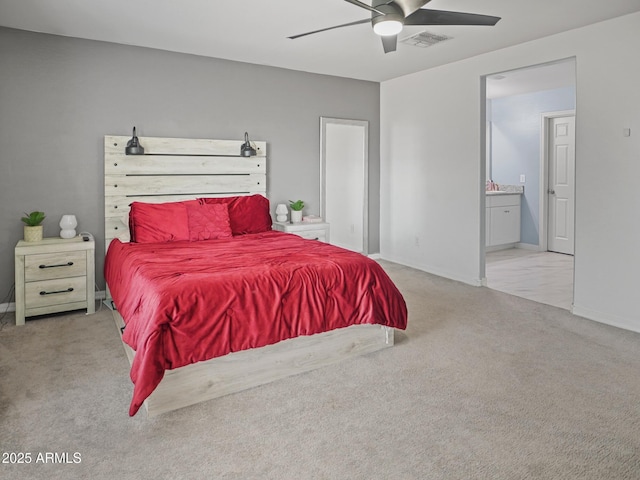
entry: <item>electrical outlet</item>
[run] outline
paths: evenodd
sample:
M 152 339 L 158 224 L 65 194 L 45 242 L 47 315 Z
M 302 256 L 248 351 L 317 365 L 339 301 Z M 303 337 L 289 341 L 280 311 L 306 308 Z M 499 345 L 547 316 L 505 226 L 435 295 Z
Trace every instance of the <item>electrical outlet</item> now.
M 415 246 L 418 247 L 420 246 L 420 237 L 416 235 L 415 238 Z
M 520 174 L 520 183 L 525 183 L 525 174 Z

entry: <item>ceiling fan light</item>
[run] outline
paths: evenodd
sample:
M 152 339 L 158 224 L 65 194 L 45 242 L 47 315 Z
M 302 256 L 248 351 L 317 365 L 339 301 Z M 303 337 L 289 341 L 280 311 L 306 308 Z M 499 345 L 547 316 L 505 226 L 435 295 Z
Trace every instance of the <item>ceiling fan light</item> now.
M 376 23 L 373 25 L 373 29 L 376 34 L 382 36 L 389 36 L 396 35 L 402 31 L 403 27 L 403 22 L 396 20 L 385 20 Z

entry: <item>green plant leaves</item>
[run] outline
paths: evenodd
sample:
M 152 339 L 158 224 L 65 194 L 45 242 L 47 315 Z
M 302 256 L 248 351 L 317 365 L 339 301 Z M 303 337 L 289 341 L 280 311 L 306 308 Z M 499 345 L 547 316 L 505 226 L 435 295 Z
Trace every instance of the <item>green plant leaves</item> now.
M 290 208 L 295 211 L 301 211 L 304 207 L 304 202 L 301 200 L 293 201 L 289 200 L 290 204 Z
M 34 211 L 30 213 L 25 213 L 26 217 L 22 217 L 21 220 L 28 226 L 39 226 L 46 217 L 44 212 Z

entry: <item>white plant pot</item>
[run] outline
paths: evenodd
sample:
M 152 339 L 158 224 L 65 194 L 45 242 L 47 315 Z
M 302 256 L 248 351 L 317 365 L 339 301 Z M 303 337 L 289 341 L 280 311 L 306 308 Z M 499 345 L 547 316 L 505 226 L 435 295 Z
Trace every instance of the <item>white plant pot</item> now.
M 300 211 L 291 210 L 291 223 L 300 223 L 302 220 L 302 213 L 301 209 Z

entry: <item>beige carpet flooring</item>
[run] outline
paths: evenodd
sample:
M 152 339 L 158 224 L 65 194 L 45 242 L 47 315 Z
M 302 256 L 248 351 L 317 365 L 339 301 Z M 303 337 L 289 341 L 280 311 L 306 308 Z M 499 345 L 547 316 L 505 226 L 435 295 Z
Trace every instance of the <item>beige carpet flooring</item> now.
M 640 479 L 640 335 L 585 320 L 563 310 L 485 288 L 472 287 L 388 263 L 383 264 L 405 296 L 410 311 L 409 329 L 396 335 L 396 347 L 154 418 L 127 417 L 131 391 L 127 361 L 109 311 L 104 309 L 90 317 L 80 312 L 30 320 L 25 327 L 14 327 L 11 313 L 0 324 L 0 473 L 2 479 L 368 479 Z M 30 452 L 31 464 L 11 464 L 11 453 Z M 43 463 L 47 453 L 73 463 Z

